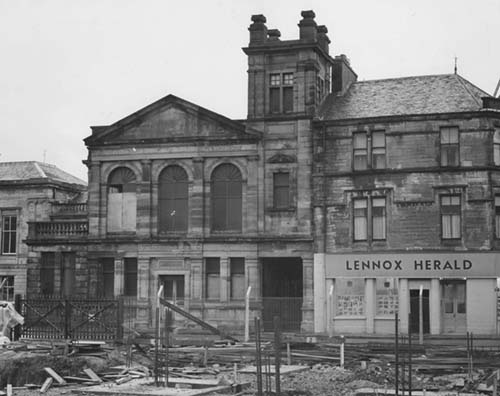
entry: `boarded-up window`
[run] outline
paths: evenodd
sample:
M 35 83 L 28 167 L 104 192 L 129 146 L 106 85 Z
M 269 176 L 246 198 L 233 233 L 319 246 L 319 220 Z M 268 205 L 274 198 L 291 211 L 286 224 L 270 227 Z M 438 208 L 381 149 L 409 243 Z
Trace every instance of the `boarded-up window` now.
M 55 252 L 41 252 L 40 275 L 40 290 L 41 294 L 50 295 L 54 294 L 55 284 Z
M 138 273 L 137 258 L 125 258 L 124 261 L 124 292 L 123 290 L 125 296 L 137 296 L 137 289 Z
M 216 231 L 241 231 L 242 227 L 242 179 L 241 174 L 236 166 L 229 164 L 224 164 L 217 167 L 212 174 L 212 229 Z
M 62 262 L 61 271 L 62 269 L 61 278 L 61 291 L 63 296 L 69 296 L 74 293 L 75 283 L 75 258 L 76 256 L 74 252 L 62 252 Z
M 363 278 L 339 278 L 335 280 L 336 306 L 336 316 L 361 316 L 365 314 L 365 303 L 364 305 L 365 297 L 364 284 L 365 282 Z
M 180 231 L 186 231 L 188 227 L 188 178 L 186 172 L 179 166 L 169 166 L 160 174 L 159 181 L 159 232 Z
M 132 231 L 136 231 L 136 208 L 137 204 L 136 191 L 136 181 L 135 174 L 129 168 L 121 167 L 114 170 L 111 174 L 108 181 L 108 232 Z
M 273 188 L 274 208 L 288 208 L 290 205 L 290 199 L 289 172 L 280 172 L 278 173 L 274 173 L 273 182 Z
M 206 297 L 208 299 L 220 299 L 220 258 L 205 258 L 205 275 Z
M 377 310 L 376 314 L 380 316 L 389 316 L 393 317 L 396 312 L 398 312 L 398 287 L 397 278 L 376 278 L 376 306 Z
M 99 260 L 100 268 L 100 275 L 101 279 L 100 286 L 100 294 L 105 297 L 114 297 L 114 258 L 102 258 Z
M 245 262 L 244 258 L 230 258 L 230 280 L 231 284 L 230 295 L 231 299 L 243 299 L 245 295 L 246 290 L 245 279 Z

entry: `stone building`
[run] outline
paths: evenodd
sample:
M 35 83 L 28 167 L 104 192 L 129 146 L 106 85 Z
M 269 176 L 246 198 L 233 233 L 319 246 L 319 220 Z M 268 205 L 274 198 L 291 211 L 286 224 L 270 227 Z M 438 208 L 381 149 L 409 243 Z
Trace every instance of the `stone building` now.
M 32 222 L 38 222 L 41 234 L 48 224 L 59 224 L 64 218 L 64 209 L 76 202 L 85 201 L 86 183 L 54 166 L 40 162 L 31 161 L 27 162 L 0 162 L 0 266 L 1 300 L 13 301 L 15 294 L 27 294 L 27 271 L 30 261 L 28 246 L 23 242 L 28 236 L 28 225 Z
M 393 332 L 395 312 L 399 313 L 402 331 L 419 331 L 421 319 L 424 333 L 494 333 L 498 331 L 496 278 L 500 276 L 498 249 L 500 245 L 500 102 L 458 75 L 452 74 L 354 82 L 343 92 L 334 92 L 326 98 L 314 124 L 314 165 L 315 263 L 316 331 L 384 333 Z M 422 297 L 422 316 L 418 313 Z
M 232 120 L 171 94 L 110 125 L 92 127 L 92 135 L 87 138 L 89 177 L 87 235 L 69 235 L 64 243 L 48 234 L 32 236 L 33 269 L 42 268 L 61 252 L 74 255 L 76 264 L 73 293 L 83 295 L 125 296 L 134 306 L 134 325 L 138 328 L 151 328 L 153 302 L 161 284 L 166 296 L 197 316 L 219 326 L 242 328 L 244 319 L 244 295 L 251 286 L 251 312 L 264 318 L 264 328 L 271 328 L 273 316 L 280 315 L 286 330 L 318 331 L 391 332 L 396 311 L 400 312 L 403 325 L 413 318 L 416 287 L 426 299 L 425 328 L 433 333 L 446 332 L 452 325 L 458 331 L 493 332 L 493 323 L 484 316 L 496 314 L 495 280 L 498 275 L 495 202 L 496 164 L 500 159 L 500 141 L 498 135 L 499 102 L 456 74 L 358 82 L 346 55 L 330 56 L 327 27 L 317 25 L 313 11 L 303 11 L 297 40 L 281 40 L 279 29 L 268 29 L 264 15 L 252 15 L 249 45 L 242 49 L 248 58 L 248 115 L 246 120 Z M 480 304 L 489 310 L 480 318 L 476 308 Z M 470 315 L 463 326 L 463 310 Z M 40 290 L 36 281 L 32 292 Z

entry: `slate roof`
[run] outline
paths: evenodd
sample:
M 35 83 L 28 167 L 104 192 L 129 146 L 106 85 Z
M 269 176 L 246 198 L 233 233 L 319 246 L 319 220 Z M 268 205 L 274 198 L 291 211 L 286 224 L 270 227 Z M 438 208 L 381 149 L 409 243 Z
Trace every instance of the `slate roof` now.
M 0 162 L 0 182 L 5 182 L 14 181 L 19 182 L 24 181 L 45 180 L 48 182 L 59 182 L 73 184 L 77 184 L 85 187 L 88 183 L 58 168 L 54 165 L 44 163 L 35 161 L 24 161 L 22 162 Z
M 450 113 L 474 111 L 478 111 L 483 107 L 481 98 L 489 95 L 459 75 L 453 74 L 433 75 L 362 81 L 353 83 L 344 95 L 331 94 L 326 98 L 318 114 L 318 119 L 329 120 L 354 119 L 376 117 L 407 115 L 417 115 L 441 113 Z

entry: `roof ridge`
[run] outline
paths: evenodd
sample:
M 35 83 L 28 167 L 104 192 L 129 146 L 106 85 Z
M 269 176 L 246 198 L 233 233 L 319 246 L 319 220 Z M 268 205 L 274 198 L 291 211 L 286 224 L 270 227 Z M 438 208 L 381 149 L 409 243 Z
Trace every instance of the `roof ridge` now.
M 443 74 L 435 74 L 423 75 L 411 76 L 397 77 L 385 78 L 366 80 L 356 81 L 355 84 L 364 83 L 374 82 L 385 81 L 391 81 L 409 79 L 421 78 L 436 77 L 445 77 L 453 76 L 453 74 L 447 73 Z
M 472 92 L 468 86 L 467 88 L 467 86 L 463 80 L 463 78 L 457 74 L 454 74 L 455 79 L 457 80 L 464 89 L 472 98 L 476 103 L 478 106 L 482 107 L 482 104 L 478 99 Z
M 42 176 L 43 178 L 47 178 L 47 176 L 45 172 L 44 172 L 40 166 L 37 161 L 33 161 L 33 163 L 35 167 L 39 172 Z

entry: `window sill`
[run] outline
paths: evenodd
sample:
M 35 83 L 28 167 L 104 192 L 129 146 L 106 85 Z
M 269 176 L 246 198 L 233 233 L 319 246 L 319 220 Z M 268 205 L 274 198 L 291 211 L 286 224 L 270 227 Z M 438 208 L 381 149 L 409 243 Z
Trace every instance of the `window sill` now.
M 267 211 L 272 213 L 289 212 L 295 212 L 296 210 L 296 208 L 294 207 L 284 207 L 282 208 L 270 207 L 266 209 L 268 210 Z
M 345 315 L 340 315 L 342 316 L 336 316 L 335 315 L 334 320 L 366 320 L 366 316 L 362 315 L 358 316 L 350 315 L 349 316 Z

